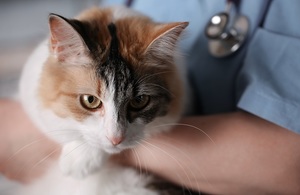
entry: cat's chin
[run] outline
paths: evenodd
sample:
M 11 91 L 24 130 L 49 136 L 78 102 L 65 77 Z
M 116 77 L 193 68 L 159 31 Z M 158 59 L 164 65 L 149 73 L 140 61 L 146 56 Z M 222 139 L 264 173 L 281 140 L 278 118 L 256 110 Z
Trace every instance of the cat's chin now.
M 102 142 L 94 142 L 90 141 L 89 143 L 88 141 L 88 144 L 90 147 L 95 149 L 96 150 L 101 150 L 109 154 L 116 154 L 121 152 L 126 149 L 131 148 L 132 148 L 131 144 L 129 147 L 127 144 L 122 144 L 115 146 L 111 145 L 113 144 L 108 143 L 100 144 Z
M 110 147 L 104 147 L 103 150 L 108 153 L 111 154 L 116 154 L 121 152 L 127 149 L 133 148 L 135 146 L 127 146 L 123 145 L 120 145 L 113 147 L 114 146 Z
M 118 148 L 116 147 L 112 147 L 110 148 L 104 148 L 104 151 L 110 154 L 116 154 L 121 152 L 125 149 Z

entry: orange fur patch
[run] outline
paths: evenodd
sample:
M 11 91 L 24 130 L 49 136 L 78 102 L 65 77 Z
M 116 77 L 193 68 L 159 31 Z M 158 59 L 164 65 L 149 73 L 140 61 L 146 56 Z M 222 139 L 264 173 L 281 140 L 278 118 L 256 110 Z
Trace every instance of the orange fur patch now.
M 119 43 L 119 50 L 122 57 L 130 64 L 132 69 L 144 74 L 166 72 L 160 76 L 167 83 L 169 92 L 172 94 L 172 101 L 170 105 L 169 114 L 176 116 L 181 112 L 182 106 L 183 87 L 176 69 L 172 62 L 167 62 L 167 66 L 163 69 L 155 66 L 147 66 L 147 57 L 145 53 L 150 43 L 160 35 L 180 23 L 175 23 L 167 25 L 163 25 L 152 22 L 148 17 L 133 17 L 121 19 L 113 22 L 112 9 L 105 9 L 93 8 L 84 12 L 76 18 L 89 23 L 91 28 L 88 33 L 96 36 L 98 40 L 94 40 L 106 46 L 107 51 L 99 54 L 99 58 L 103 63 L 107 56 L 111 37 L 107 27 L 112 21 L 116 26 Z M 43 106 L 53 110 L 59 117 L 69 117 L 71 116 L 77 120 L 82 120 L 91 114 L 80 105 L 79 98 L 79 94 L 90 94 L 101 98 L 101 91 L 102 83 L 96 75 L 96 70 L 94 64 L 89 67 L 85 66 L 70 66 L 59 63 L 54 57 L 50 56 L 44 66 L 40 82 L 38 94 Z
M 140 18 L 136 17 L 134 18 L 127 18 L 120 20 L 116 22 L 118 38 L 119 38 L 120 50 L 122 57 L 132 65 L 134 69 L 138 69 L 140 73 L 141 72 L 158 74 L 164 72 L 161 76 L 168 86 L 172 99 L 170 105 L 168 114 L 175 116 L 182 113 L 183 91 L 183 85 L 178 73 L 173 62 L 167 62 L 166 67 L 168 68 L 161 68 L 153 66 L 144 66 L 147 64 L 146 57 L 145 53 L 149 45 L 159 36 L 168 30 L 181 23 L 161 24 L 155 23 L 148 18 L 144 17 Z
M 82 94 L 90 94 L 100 98 L 101 94 L 101 82 L 96 78 L 95 71 L 92 67 L 85 67 L 65 66 L 61 64 L 57 63 L 56 59 L 49 57 L 45 65 L 41 76 L 38 94 L 41 100 L 43 106 L 47 108 L 51 108 L 57 115 L 63 118 L 73 116 L 76 120 L 81 120 L 90 115 L 91 114 L 80 105 L 79 96 Z

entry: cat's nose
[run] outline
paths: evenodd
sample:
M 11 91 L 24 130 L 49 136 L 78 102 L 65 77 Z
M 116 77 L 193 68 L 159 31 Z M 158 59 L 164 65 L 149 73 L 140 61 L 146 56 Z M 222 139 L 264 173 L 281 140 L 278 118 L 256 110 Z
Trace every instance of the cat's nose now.
M 122 137 L 108 137 L 108 138 L 113 145 L 115 146 L 120 144 L 124 139 L 124 137 L 120 136 Z

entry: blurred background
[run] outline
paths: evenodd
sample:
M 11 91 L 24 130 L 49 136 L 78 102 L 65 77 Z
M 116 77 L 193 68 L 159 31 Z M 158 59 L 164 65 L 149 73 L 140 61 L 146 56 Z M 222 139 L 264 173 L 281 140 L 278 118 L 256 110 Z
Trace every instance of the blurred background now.
M 107 1 L 103 0 L 0 0 L 0 97 L 11 97 L 15 95 L 17 90 L 18 81 L 22 67 L 30 54 L 37 45 L 40 42 L 46 38 L 48 34 L 48 13 L 56 13 L 68 17 L 73 17 L 75 16 L 84 9 L 93 6 L 98 6 L 101 4 L 105 5 L 112 4 L 122 3 L 125 1 L 119 0 L 111 0 Z

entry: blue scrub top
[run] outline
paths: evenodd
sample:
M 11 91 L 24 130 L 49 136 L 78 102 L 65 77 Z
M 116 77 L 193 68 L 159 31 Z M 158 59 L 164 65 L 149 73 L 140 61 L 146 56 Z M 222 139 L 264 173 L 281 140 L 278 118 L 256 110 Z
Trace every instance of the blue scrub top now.
M 293 131 L 300 133 L 300 91 L 300 11 L 300 0 L 283 1 L 277 0 L 242 0 L 239 9 L 239 13 L 247 16 L 250 21 L 250 29 L 247 41 L 237 53 L 225 58 L 214 58 L 208 51 L 208 41 L 204 34 L 204 28 L 211 16 L 225 9 L 225 0 L 134 0 L 132 7 L 159 22 L 190 21 L 185 38 L 181 44 L 184 52 L 187 57 L 187 63 L 191 84 L 197 100 L 198 114 L 211 114 L 229 112 L 239 109 L 246 111 Z M 107 0 L 104 4 L 124 3 L 124 0 Z

